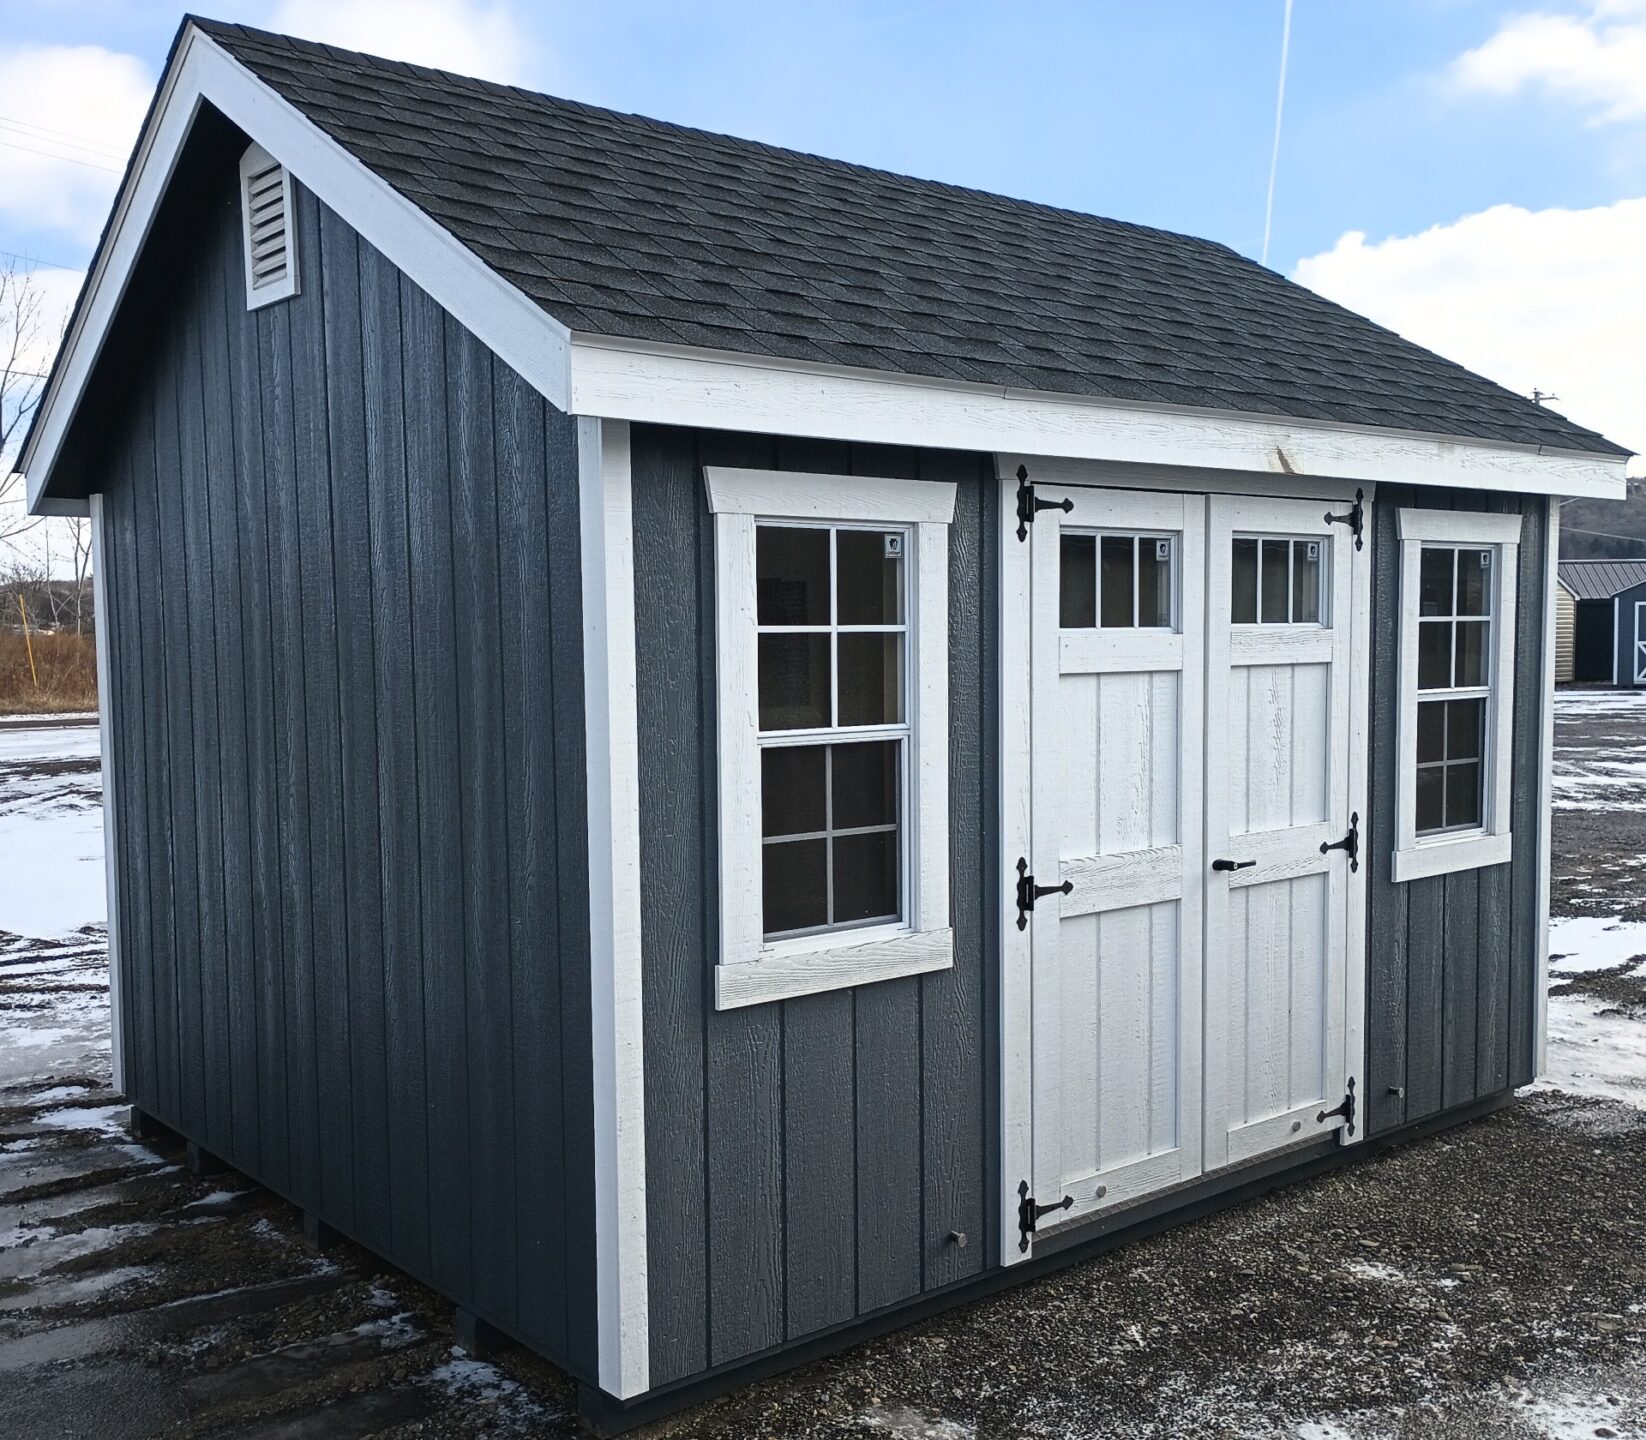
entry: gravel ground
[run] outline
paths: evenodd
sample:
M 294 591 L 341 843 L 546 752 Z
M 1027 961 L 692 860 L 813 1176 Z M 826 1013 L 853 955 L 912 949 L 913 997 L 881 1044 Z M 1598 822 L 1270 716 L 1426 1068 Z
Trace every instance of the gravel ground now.
M 1308 1440 L 1438 1437 L 1646 1437 L 1646 987 L 1634 958 L 1646 863 L 1646 764 L 1638 786 L 1616 767 L 1646 758 L 1646 703 L 1577 696 L 1562 702 L 1557 732 L 1556 902 L 1559 961 L 1551 997 L 1551 1077 L 1507 1110 L 909 1328 L 654 1427 L 668 1437 L 928 1437 L 932 1440 L 1285 1436 Z M 193 1177 L 176 1146 L 137 1144 L 124 1135 L 102 1045 L 101 929 L 38 941 L 0 935 L 0 1433 L 7 1437 L 383 1437 L 574 1436 L 571 1387 L 550 1367 L 516 1352 L 482 1363 L 451 1347 L 447 1305 L 351 1246 L 318 1257 L 303 1245 L 297 1212 L 236 1176 Z M 80 784 L 52 804 L 93 804 L 96 786 Z

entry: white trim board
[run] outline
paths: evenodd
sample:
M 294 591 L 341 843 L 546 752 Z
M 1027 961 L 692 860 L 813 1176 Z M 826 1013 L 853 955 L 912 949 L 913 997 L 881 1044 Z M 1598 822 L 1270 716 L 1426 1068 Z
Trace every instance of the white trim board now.
M 599 1385 L 622 1400 L 649 1388 L 649 1333 L 638 754 L 630 451 L 627 425 L 585 418 L 578 425 L 589 847 L 590 939 Z
M 1546 589 L 1540 703 L 1536 941 L 1536 990 L 1534 1004 L 1533 1077 L 1546 1072 L 1552 859 L 1552 777 L 1556 648 L 1555 586 L 1558 582 L 1560 502 L 1549 502 L 1545 542 Z
M 114 765 L 112 708 L 113 680 L 109 650 L 109 634 L 113 621 L 109 607 L 105 562 L 108 547 L 103 536 L 104 515 L 102 494 L 95 493 L 89 497 L 92 556 L 94 635 L 98 698 L 103 834 L 107 915 L 106 927 L 110 1013 L 112 1080 L 116 1092 L 126 1092 L 126 1076 L 122 1018 L 123 1003 L 121 934 L 120 930 L 117 783 Z
M 1298 476 L 1622 498 L 1626 459 L 1395 430 L 1105 400 L 591 336 L 578 332 L 572 339 L 571 409 L 643 422 L 903 445 Z

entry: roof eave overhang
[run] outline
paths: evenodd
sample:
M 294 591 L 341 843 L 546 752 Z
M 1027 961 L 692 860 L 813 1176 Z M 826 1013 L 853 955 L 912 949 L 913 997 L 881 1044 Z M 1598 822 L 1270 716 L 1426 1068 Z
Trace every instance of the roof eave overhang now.
M 1222 410 L 1151 404 L 967 383 L 576 333 L 571 344 L 571 404 L 575 413 L 640 422 L 996 453 L 1000 455 L 1147 465 L 1604 498 L 1624 495 L 1627 457 L 1468 437 Z
M 1402 430 L 1056 394 L 571 332 L 191 23 L 179 37 L 20 459 L 34 514 L 85 513 L 85 482 L 57 474 L 60 455 L 200 106 L 209 103 L 286 165 L 302 183 L 563 412 L 631 421 L 1015 455 L 1606 498 L 1623 496 L 1626 458 Z

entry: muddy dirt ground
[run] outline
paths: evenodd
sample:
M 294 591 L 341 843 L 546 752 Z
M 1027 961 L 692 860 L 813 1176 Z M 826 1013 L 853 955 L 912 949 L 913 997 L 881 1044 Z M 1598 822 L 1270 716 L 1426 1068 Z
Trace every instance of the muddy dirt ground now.
M 1303 1440 L 1439 1437 L 1646 1437 L 1646 985 L 1641 870 L 1646 863 L 1646 763 L 1635 778 L 1617 766 L 1646 760 L 1646 703 L 1581 696 L 1563 700 L 1557 729 L 1556 976 L 1552 989 L 1550 1078 L 1505 1111 L 939 1317 L 682 1416 L 649 1433 L 682 1437 L 1108 1437 L 1293 1436 Z M 571 1387 L 552 1368 L 518 1352 L 476 1360 L 453 1346 L 449 1306 L 351 1246 L 317 1255 L 304 1244 L 297 1212 L 234 1174 L 191 1175 L 179 1144 L 134 1142 L 107 1079 L 101 927 L 44 942 L 0 935 L 0 1437 L 383 1437 L 574 1436 Z M 6 814 L 6 759 L 0 749 L 0 827 Z

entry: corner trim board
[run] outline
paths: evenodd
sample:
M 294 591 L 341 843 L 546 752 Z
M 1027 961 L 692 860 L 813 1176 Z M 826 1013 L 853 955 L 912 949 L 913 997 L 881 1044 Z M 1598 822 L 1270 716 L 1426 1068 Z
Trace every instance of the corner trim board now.
M 1552 776 L 1556 650 L 1555 592 L 1558 584 L 1560 501 L 1550 500 L 1546 527 L 1545 572 L 1546 597 L 1544 613 L 1539 758 L 1539 815 L 1536 904 L 1537 980 L 1534 1004 L 1533 1077 L 1545 1074 L 1547 1061 L 1548 997 L 1552 863 Z
M 623 1400 L 649 1388 L 649 1334 L 638 758 L 630 445 L 627 424 L 583 417 L 578 420 L 579 496 L 584 627 L 593 1088 L 594 1092 L 598 1369 L 601 1389 Z
M 104 565 L 107 548 L 103 536 L 104 516 L 102 495 L 94 492 L 88 500 L 92 549 L 94 641 L 98 694 L 103 836 L 107 901 L 107 943 L 109 979 L 112 1080 L 116 1091 L 127 1091 L 123 1031 L 122 953 L 119 906 L 119 857 L 116 780 L 112 763 L 114 734 L 111 708 L 112 674 L 109 650 L 109 629 L 112 624 Z

